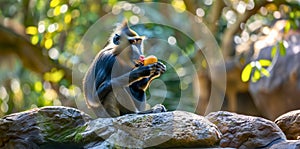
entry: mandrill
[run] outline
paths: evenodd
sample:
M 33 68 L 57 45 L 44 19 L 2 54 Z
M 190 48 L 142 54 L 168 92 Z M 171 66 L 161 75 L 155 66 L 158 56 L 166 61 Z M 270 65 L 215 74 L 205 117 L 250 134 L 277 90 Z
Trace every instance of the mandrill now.
M 166 110 L 163 105 L 159 104 L 150 109 L 150 107 L 146 102 L 146 96 L 145 92 L 152 80 L 158 77 L 166 71 L 166 66 L 162 63 L 157 61 L 156 57 L 152 56 L 145 58 L 143 54 L 143 43 L 144 37 L 137 34 L 136 32 L 129 28 L 125 20 L 121 25 L 117 27 L 106 45 L 97 55 L 93 61 L 83 79 L 83 89 L 86 102 L 90 108 L 94 111 L 97 117 L 115 117 L 131 113 L 145 114 L 150 113 L 165 112 Z

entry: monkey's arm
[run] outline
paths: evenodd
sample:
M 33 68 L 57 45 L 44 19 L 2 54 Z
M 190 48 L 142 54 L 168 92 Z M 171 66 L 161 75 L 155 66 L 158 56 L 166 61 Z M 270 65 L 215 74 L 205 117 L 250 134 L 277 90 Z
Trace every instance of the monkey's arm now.
M 105 81 L 97 88 L 96 93 L 97 94 L 100 101 L 102 101 L 102 99 L 106 96 L 107 96 L 108 93 L 112 91 L 112 86 L 110 80 L 107 80 Z
M 152 64 L 147 66 L 142 66 L 132 71 L 118 77 L 109 79 L 106 80 L 97 87 L 97 94 L 100 100 L 102 101 L 102 100 L 108 93 L 112 91 L 113 88 L 117 88 L 129 86 L 138 81 L 140 81 L 144 79 L 148 80 L 148 81 L 142 81 L 146 83 L 150 81 L 149 80 L 149 77 L 154 76 L 155 76 L 156 72 L 159 71 L 159 66 L 156 64 Z

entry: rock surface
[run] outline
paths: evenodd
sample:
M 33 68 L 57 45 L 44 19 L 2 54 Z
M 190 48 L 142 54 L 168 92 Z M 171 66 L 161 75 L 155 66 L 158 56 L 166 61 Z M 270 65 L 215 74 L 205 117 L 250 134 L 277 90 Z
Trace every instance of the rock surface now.
M 143 115 L 127 115 L 116 118 L 100 118 L 92 121 L 87 129 L 86 133 L 82 133 L 84 137 L 91 134 L 88 132 L 97 132 L 98 136 L 102 136 L 108 142 L 115 145 L 120 146 L 132 148 L 159 147 L 159 148 L 178 147 L 212 147 L 218 145 L 219 139 L 220 141 L 221 134 L 215 125 L 210 122 L 203 117 L 192 113 L 180 111 L 176 111 L 172 112 L 168 112 L 151 114 Z M 97 145 L 89 145 L 90 148 L 92 146 L 96 148 L 103 147 L 103 144 L 99 144 Z
M 211 113 L 205 117 L 188 112 L 178 111 L 148 114 L 143 115 L 135 114 L 126 115 L 115 118 L 100 118 L 93 120 L 87 115 L 77 109 L 59 106 L 47 107 L 8 115 L 0 119 L 0 149 L 31 148 L 35 149 L 44 148 L 70 148 L 74 149 L 85 148 L 91 149 L 128 148 L 178 148 L 195 147 L 193 148 L 214 147 L 251 148 L 264 148 L 279 149 L 283 148 L 300 149 L 300 140 L 287 140 L 284 134 L 274 122 L 267 120 L 263 118 L 243 115 L 222 111 Z M 295 139 L 299 134 L 299 116 L 300 110 L 293 111 L 279 117 L 276 122 L 284 131 L 292 134 L 291 139 Z
M 247 116 L 224 111 L 212 112 L 205 117 L 213 123 L 217 125 L 222 134 L 222 138 L 220 142 L 220 147 L 246 148 L 263 148 L 271 146 L 273 144 L 286 140 L 286 138 L 284 134 L 276 124 L 271 121 L 258 117 Z
M 78 133 L 86 128 L 86 124 L 91 118 L 87 115 L 74 108 L 60 107 L 46 107 L 39 109 L 35 109 L 19 113 L 8 115 L 0 119 L 0 148 L 10 149 L 19 148 L 37 148 L 51 142 L 56 142 L 58 146 L 62 147 L 67 144 L 70 143 L 76 146 L 77 140 Z
M 285 134 L 287 138 L 287 139 L 294 140 L 295 140 L 300 138 L 300 110 L 295 110 L 282 115 L 275 120 L 275 122 Z
M 300 149 L 300 141 L 298 140 L 286 140 L 288 141 L 283 141 L 273 145 L 268 149 Z
M 74 108 L 60 107 L 46 107 L 39 109 L 34 109 L 29 111 L 8 115 L 0 119 L 0 148 L 10 149 L 19 148 L 95 148 L 108 148 L 123 147 L 136 148 L 153 147 L 157 148 L 174 147 L 217 147 L 221 137 L 221 133 L 216 126 L 203 117 L 192 113 L 180 111 L 169 112 L 141 115 L 132 114 L 114 118 L 100 118 L 93 120 L 87 115 Z

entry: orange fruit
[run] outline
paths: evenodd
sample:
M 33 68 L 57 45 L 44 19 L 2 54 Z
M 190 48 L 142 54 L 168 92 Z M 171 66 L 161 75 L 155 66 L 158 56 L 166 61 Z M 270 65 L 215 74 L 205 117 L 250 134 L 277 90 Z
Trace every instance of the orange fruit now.
M 152 64 L 158 62 L 158 59 L 153 55 L 151 55 L 147 57 L 144 59 L 144 66 L 146 66 L 150 64 Z

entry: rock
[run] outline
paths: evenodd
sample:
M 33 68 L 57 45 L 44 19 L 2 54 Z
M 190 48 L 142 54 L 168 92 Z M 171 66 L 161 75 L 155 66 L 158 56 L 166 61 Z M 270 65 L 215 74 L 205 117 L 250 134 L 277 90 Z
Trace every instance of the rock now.
M 32 148 L 36 149 L 41 148 L 92 148 L 121 148 L 125 147 L 132 148 L 138 148 L 153 147 L 157 148 L 172 147 L 213 147 L 217 146 L 222 135 L 216 126 L 203 117 L 192 113 L 179 111 L 140 115 L 135 114 L 127 115 L 115 118 L 100 118 L 93 120 L 86 114 L 76 109 L 59 106 L 54 107 L 46 107 L 38 109 L 34 109 L 29 111 L 8 115 L 0 119 L 0 148 L 10 149 L 19 148 Z
M 288 141 L 283 141 L 273 145 L 268 149 L 300 149 L 300 141 L 298 140 L 286 140 Z
M 287 139 L 291 140 L 295 140 L 300 138 L 300 110 L 295 110 L 282 115 L 275 120 L 275 122 L 285 134 L 287 138 Z
M 289 111 L 299 109 L 300 107 L 300 99 L 299 101 L 300 93 L 300 53 L 299 49 L 300 43 L 300 31 L 291 31 L 283 38 L 289 45 L 286 49 L 286 55 L 274 57 L 272 64 L 269 69 L 270 73 L 270 77 L 262 77 L 256 82 L 250 82 L 250 92 L 254 100 L 255 104 L 260 111 L 263 116 L 271 120 L 275 120 L 279 116 Z M 263 59 L 267 59 L 272 60 L 271 56 L 272 50 L 273 45 L 261 50 L 256 60 Z M 274 38 L 278 38 L 276 35 Z M 278 36 L 282 36 L 281 34 Z
M 284 134 L 276 124 L 271 121 L 258 117 L 248 116 L 222 111 L 217 112 L 213 112 L 207 115 L 206 118 L 213 123 L 217 125 L 222 134 L 222 138 L 220 142 L 220 147 L 246 148 L 262 148 L 267 147 L 275 143 L 286 140 L 286 138 Z
M 58 147 L 58 146 L 62 147 L 68 144 L 68 143 L 72 143 L 71 146 L 76 146 L 76 143 L 81 143 L 76 141 L 76 136 L 77 138 L 79 132 L 84 130 L 87 126 L 86 124 L 91 118 L 87 115 L 74 108 L 60 107 L 43 107 L 45 108 L 35 109 L 29 111 L 8 115 L 0 119 L 0 148 L 6 148 L 4 149 L 15 148 L 38 148 L 41 146 L 46 145 L 43 147 L 51 147 L 52 142 L 57 142 L 54 146 Z
M 138 115 L 134 114 L 130 115 L 126 115 L 116 118 L 100 118 L 90 122 L 90 124 L 86 131 L 82 133 L 83 138 L 84 137 L 89 135 L 93 132 L 97 132 L 98 136 L 100 136 L 106 140 L 105 145 L 108 142 L 117 146 L 132 148 L 159 147 L 159 148 L 178 147 L 212 147 L 218 144 L 221 134 L 215 125 L 210 122 L 203 117 L 192 113 L 180 111 L 173 111 L 175 112 L 154 113 L 156 114 Z M 98 148 L 103 146 L 104 144 L 94 143 L 98 145 L 93 146 L 89 145 L 89 147 Z

